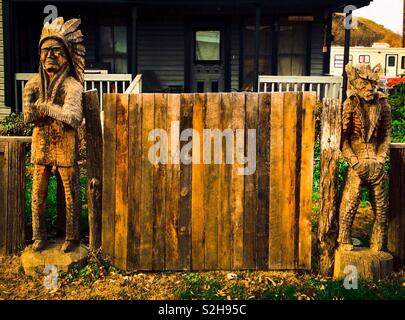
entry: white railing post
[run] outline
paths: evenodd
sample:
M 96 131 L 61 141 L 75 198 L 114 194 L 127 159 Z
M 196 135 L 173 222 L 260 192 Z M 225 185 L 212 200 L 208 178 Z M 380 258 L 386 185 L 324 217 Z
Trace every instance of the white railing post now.
M 299 90 L 304 91 L 315 91 L 319 100 L 323 100 L 323 98 L 337 98 L 341 97 L 342 83 L 342 77 L 336 76 L 275 76 L 259 75 L 259 92 L 262 90 L 271 92 L 280 91 L 278 92 L 288 91 L 293 88 L 295 92 Z

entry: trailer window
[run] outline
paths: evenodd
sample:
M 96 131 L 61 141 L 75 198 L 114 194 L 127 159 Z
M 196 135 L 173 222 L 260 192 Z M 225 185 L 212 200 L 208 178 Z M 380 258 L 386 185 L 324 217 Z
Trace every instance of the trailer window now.
M 402 56 L 401 61 L 401 69 L 405 69 L 405 56 Z
M 388 66 L 391 67 L 395 67 L 396 63 L 396 57 L 394 56 L 389 56 L 388 59 Z
M 370 63 L 370 56 L 368 55 L 360 55 L 359 58 L 359 63 Z
M 343 68 L 344 64 L 344 55 L 342 54 L 336 54 L 334 57 L 334 67 L 337 68 Z M 349 62 L 352 62 L 353 60 L 353 55 L 349 55 Z

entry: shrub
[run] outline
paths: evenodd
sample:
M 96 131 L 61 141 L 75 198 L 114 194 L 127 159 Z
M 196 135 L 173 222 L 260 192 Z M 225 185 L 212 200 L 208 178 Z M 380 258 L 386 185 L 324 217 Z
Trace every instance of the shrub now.
M 13 113 L 8 116 L 1 122 L 0 123 L 0 135 L 7 136 L 30 136 L 32 135 L 32 131 L 33 125 L 29 124 L 29 125 L 25 124 L 23 119 L 23 115 L 21 114 L 20 114 Z
M 391 106 L 392 116 L 392 127 L 391 138 L 392 142 L 405 143 L 405 84 L 398 84 L 393 90 L 389 97 L 389 102 Z

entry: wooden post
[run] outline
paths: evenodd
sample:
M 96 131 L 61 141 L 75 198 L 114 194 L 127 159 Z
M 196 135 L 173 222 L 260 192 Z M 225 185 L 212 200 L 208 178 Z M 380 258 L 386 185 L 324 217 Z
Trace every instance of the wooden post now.
M 324 275 L 332 275 L 334 260 L 334 255 L 337 244 L 338 226 L 338 175 L 340 150 L 341 132 L 341 100 L 329 99 L 324 101 L 322 113 L 321 128 L 321 161 L 320 184 L 320 211 L 318 227 L 318 237 L 320 253 L 319 265 L 320 273 Z
M 24 248 L 25 238 L 25 152 L 26 144 L 32 140 L 26 137 L 0 137 L 0 255 L 8 255 L 16 253 Z
M 98 94 L 97 90 L 91 90 L 84 93 L 83 98 L 83 107 L 86 126 L 86 145 L 87 167 L 87 196 L 89 220 L 89 249 L 94 252 L 101 247 L 101 241 L 102 187 L 102 166 L 103 156 L 102 131 L 100 117 L 100 110 Z
M 390 205 L 388 221 L 388 247 L 389 251 L 394 257 L 394 267 L 399 268 L 405 264 L 405 174 L 404 176 L 405 168 L 405 143 L 401 144 L 391 144 L 390 157 L 391 161 L 390 180 Z

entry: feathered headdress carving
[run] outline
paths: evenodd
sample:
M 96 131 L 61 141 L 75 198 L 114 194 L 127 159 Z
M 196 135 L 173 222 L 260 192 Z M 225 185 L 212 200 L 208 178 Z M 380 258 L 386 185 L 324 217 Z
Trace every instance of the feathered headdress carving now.
M 78 28 L 81 22 L 81 19 L 72 19 L 65 22 L 64 21 L 63 17 L 58 17 L 51 23 L 47 22 L 43 28 L 39 45 L 40 49 L 42 44 L 46 39 L 56 39 L 61 41 L 67 50 L 73 69 L 74 77 L 82 84 L 84 79 L 85 57 L 86 50 L 83 41 L 83 36 L 81 32 Z

